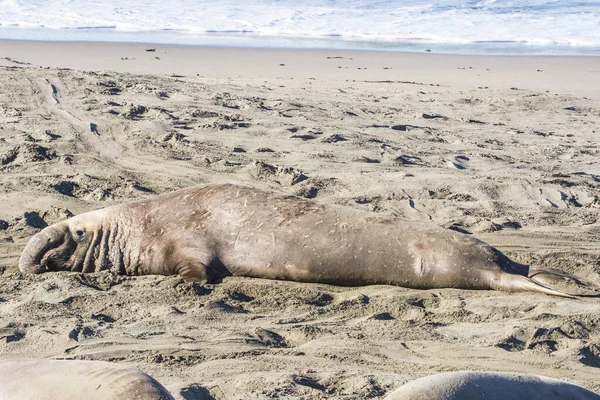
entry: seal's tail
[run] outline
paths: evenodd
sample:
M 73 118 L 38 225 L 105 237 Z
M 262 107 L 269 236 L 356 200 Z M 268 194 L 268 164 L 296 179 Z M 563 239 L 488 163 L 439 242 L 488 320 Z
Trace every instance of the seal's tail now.
M 537 282 L 530 278 L 522 275 L 507 273 L 502 273 L 499 280 L 492 282 L 492 288 L 497 290 L 516 291 L 522 291 L 542 293 L 544 294 L 562 297 L 574 299 L 578 297 L 559 291 L 555 290 L 547 286 Z

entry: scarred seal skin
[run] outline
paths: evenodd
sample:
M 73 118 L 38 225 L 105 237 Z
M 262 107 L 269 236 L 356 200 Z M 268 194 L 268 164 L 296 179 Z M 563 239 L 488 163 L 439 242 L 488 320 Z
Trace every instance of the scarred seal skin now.
M 158 382 L 150 376 L 134 368 L 125 367 L 114 363 L 99 361 L 32 359 L 9 359 L 0 361 L 0 400 L 36 400 L 40 399 L 49 400 L 114 400 L 118 399 L 137 400 L 174 400 L 170 393 Z
M 578 386 L 563 381 L 536 375 L 513 373 L 472 371 L 460 371 L 437 374 L 418 379 L 408 383 L 386 396 L 383 400 L 522 400 L 600 400 L 600 395 Z
M 134 275 L 156 274 L 165 275 L 179 274 L 188 281 L 204 283 L 217 281 L 228 275 L 323 283 L 350 286 L 386 284 L 418 289 L 447 288 L 529 291 L 567 297 L 571 296 L 549 287 L 557 281 L 567 280 L 583 286 L 588 286 L 576 277 L 554 269 L 534 269 L 511 260 L 495 248 L 470 236 L 432 224 L 376 215 L 365 211 L 333 205 L 324 205 L 310 200 L 229 184 L 191 187 L 145 200 L 85 213 L 48 227 L 31 238 L 20 258 L 19 267 L 23 274 L 62 270 L 89 272 L 108 270 L 121 274 Z

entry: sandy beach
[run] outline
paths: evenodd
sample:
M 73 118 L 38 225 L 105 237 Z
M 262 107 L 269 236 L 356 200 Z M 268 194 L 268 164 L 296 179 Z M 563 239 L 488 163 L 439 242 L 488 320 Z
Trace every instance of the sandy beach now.
M 0 41 L 0 358 L 61 358 L 111 361 L 140 369 L 158 379 L 177 399 L 377 399 L 406 382 L 442 371 L 475 370 L 533 373 L 566 380 L 600 393 L 600 301 L 595 297 L 573 300 L 528 293 L 456 290 L 415 290 L 389 286 L 344 287 L 231 277 L 216 285 L 191 285 L 176 277 L 64 273 L 24 276 L 17 271 L 18 258 L 28 239 L 42 228 L 76 214 L 195 185 L 230 182 L 436 224 L 466 232 L 493 245 L 519 262 L 562 269 L 600 285 L 600 140 L 600 59 L 596 57 L 505 57 L 314 50 L 243 49 L 130 44 Z

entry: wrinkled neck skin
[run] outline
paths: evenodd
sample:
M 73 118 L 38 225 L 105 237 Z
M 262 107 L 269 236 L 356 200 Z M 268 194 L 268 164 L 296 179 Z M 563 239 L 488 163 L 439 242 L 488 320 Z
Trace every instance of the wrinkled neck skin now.
M 143 273 L 140 257 L 141 250 L 140 246 L 143 228 L 140 224 L 141 220 L 137 214 L 141 207 L 132 208 L 121 206 L 116 206 L 79 215 L 68 220 L 45 229 L 37 235 L 46 235 L 57 242 L 41 259 L 41 264 L 48 270 L 68 270 L 78 272 L 96 272 L 109 269 L 118 274 L 134 275 Z
M 104 213 L 90 233 L 92 234 L 87 251 L 80 267 L 73 265 L 77 270 L 85 272 L 109 270 L 119 274 L 132 275 L 138 275 L 142 273 L 141 256 L 141 249 L 142 227 L 140 223 L 141 219 L 129 208 L 120 207 L 113 210 L 109 209 L 96 211 L 98 213 Z

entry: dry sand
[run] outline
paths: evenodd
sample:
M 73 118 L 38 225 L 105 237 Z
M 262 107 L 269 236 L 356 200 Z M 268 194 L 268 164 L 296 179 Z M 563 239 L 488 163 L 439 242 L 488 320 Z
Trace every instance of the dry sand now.
M 234 182 L 439 224 L 468 232 L 492 244 L 519 261 L 563 269 L 600 284 L 599 208 L 600 166 L 600 63 L 598 58 L 461 57 L 420 54 L 221 49 L 143 45 L 13 42 L 0 42 L 0 234 L 0 358 L 21 357 L 71 358 L 113 361 L 139 368 L 160 380 L 178 399 L 379 398 L 407 381 L 441 371 L 490 370 L 532 373 L 563 379 L 600 393 L 600 299 L 569 300 L 534 294 L 455 290 L 413 290 L 387 286 L 348 287 L 236 278 L 204 287 L 184 284 L 178 277 L 115 277 L 108 273 L 90 274 L 57 273 L 25 278 L 17 272 L 18 255 L 30 236 L 44 226 L 75 214 L 196 184 Z

